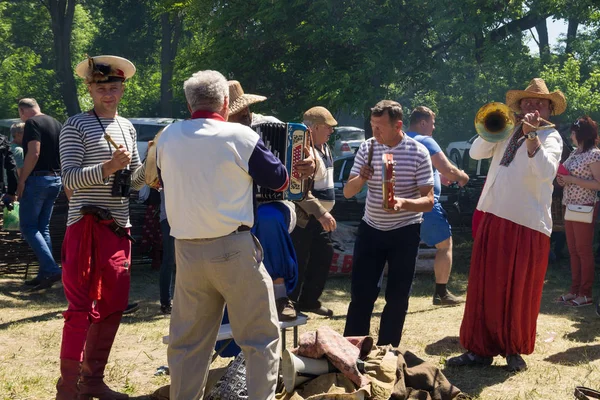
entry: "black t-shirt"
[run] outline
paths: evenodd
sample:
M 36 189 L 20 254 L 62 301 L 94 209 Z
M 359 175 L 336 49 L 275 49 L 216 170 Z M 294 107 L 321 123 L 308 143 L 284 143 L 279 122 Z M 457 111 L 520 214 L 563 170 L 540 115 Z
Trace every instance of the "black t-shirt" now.
M 24 151 L 25 158 L 28 151 L 28 145 L 30 141 L 40 141 L 40 155 L 37 164 L 32 171 L 60 171 L 59 144 L 59 137 L 62 126 L 57 120 L 47 115 L 38 115 L 27 120 L 25 124 L 22 146 Z

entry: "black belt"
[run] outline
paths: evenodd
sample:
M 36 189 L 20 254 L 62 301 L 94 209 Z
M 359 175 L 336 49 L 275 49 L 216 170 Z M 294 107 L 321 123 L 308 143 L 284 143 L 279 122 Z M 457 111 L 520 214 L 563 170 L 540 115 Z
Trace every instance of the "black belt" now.
M 60 177 L 61 175 L 60 171 L 33 171 L 31 174 L 31 176 L 37 176 L 35 177 L 46 176 L 53 176 Z
M 236 232 L 243 232 L 250 231 L 251 229 L 251 228 L 245 225 L 242 225 L 237 228 Z

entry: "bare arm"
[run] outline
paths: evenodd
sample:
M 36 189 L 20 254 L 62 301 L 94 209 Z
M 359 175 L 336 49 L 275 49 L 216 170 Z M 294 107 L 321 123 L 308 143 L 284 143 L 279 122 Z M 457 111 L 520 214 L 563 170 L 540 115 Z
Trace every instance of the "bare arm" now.
M 19 177 L 19 184 L 24 184 L 27 179 L 35 167 L 39 158 L 40 154 L 41 142 L 32 140 L 28 144 L 28 151 L 24 159 L 23 167 L 21 173 Z
M 350 175 L 348 180 L 344 186 L 343 193 L 345 198 L 351 198 L 361 191 L 364 185 L 368 179 L 361 175 Z M 365 166 L 365 167 L 370 168 Z
M 25 186 L 25 182 L 32 172 L 36 165 L 38 161 L 40 153 L 41 142 L 36 140 L 32 140 L 28 142 L 28 151 L 24 159 L 23 167 L 21 173 L 18 178 L 17 193 L 16 193 L 19 198 L 23 196 Z
M 422 186 L 417 189 L 419 189 L 420 197 L 416 199 L 408 199 L 396 197 L 396 203 L 393 210 L 398 211 L 403 210 L 417 212 L 428 212 L 432 210 L 434 203 L 434 197 L 433 186 Z
M 455 166 L 449 161 L 443 152 L 438 152 L 431 157 L 432 164 L 444 177 L 451 181 L 455 181 L 459 182 L 460 186 L 464 186 L 469 181 L 469 177 L 466 173 Z
M 558 182 L 563 186 L 566 184 L 574 184 L 587 189 L 596 190 L 600 191 L 600 161 L 589 164 L 594 179 L 590 180 L 587 180 L 575 177 L 571 175 L 558 175 L 557 178 Z

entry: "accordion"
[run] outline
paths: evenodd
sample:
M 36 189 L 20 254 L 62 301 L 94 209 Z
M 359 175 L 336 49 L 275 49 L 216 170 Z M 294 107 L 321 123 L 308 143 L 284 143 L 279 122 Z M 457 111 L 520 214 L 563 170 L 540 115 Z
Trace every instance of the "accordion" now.
M 295 123 L 264 123 L 251 127 L 256 131 L 263 141 L 265 145 L 282 163 L 286 167 L 289 178 L 289 188 L 282 192 L 276 192 L 270 189 L 259 186 L 257 192 L 257 200 L 287 200 L 298 201 L 304 198 L 307 187 L 305 187 L 306 183 L 301 179 L 299 174 L 295 167 L 298 162 L 304 159 L 304 148 L 309 145 L 308 134 L 306 125 Z
M 393 154 L 382 154 L 382 179 L 383 201 L 383 209 L 393 210 L 395 205 L 394 192 L 395 182 L 394 167 L 396 163 L 393 159 Z

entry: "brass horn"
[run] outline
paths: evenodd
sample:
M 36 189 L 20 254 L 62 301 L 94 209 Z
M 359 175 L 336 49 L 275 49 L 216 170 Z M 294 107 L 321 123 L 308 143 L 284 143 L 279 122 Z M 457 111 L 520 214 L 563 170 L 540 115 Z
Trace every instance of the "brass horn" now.
M 486 104 L 479 109 L 475 118 L 475 128 L 477 133 L 483 140 L 494 143 L 502 141 L 508 138 L 513 131 L 516 124 L 516 120 L 515 113 L 506 104 L 499 102 L 492 102 Z
M 509 108 L 506 104 L 499 102 L 492 102 L 486 104 L 479 109 L 475 118 L 475 128 L 477 133 L 483 140 L 494 143 L 502 141 L 508 138 L 512 133 L 517 123 L 520 122 L 527 125 L 533 130 L 542 130 L 556 127 L 551 122 L 539 117 L 541 124 L 537 127 L 521 119 L 517 120 L 517 116 L 514 111 Z

